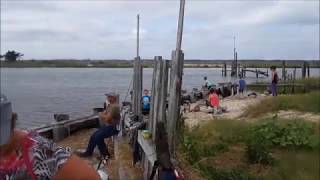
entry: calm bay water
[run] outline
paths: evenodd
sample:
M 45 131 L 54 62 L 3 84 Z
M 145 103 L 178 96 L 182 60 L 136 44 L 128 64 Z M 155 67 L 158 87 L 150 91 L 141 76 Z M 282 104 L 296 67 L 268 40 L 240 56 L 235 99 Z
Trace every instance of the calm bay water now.
M 120 94 L 121 101 L 126 96 L 132 77 L 133 70 L 129 68 L 37 68 L 1 68 L 1 93 L 5 94 L 12 102 L 14 111 L 18 113 L 19 117 L 18 126 L 22 128 L 28 128 L 42 125 L 53 122 L 53 113 L 65 113 L 70 114 L 71 118 L 76 118 L 91 114 L 94 107 L 101 107 L 105 99 L 104 92 L 114 91 Z M 183 89 L 190 90 L 194 87 L 200 88 L 203 83 L 203 76 L 207 76 L 209 80 L 214 83 L 230 81 L 234 81 L 229 77 L 221 77 L 221 68 L 204 68 L 200 69 L 194 68 L 184 68 Z M 152 69 L 148 68 L 144 70 L 144 88 L 151 89 Z M 256 79 L 254 73 L 247 73 L 247 82 L 250 83 L 258 81 L 269 81 L 269 78 L 262 78 Z M 319 69 L 310 69 L 311 76 L 319 76 Z M 301 70 L 297 68 L 297 77 L 301 76 Z M 288 73 L 292 73 L 293 69 L 288 69 Z M 281 78 L 281 70 L 278 70 Z

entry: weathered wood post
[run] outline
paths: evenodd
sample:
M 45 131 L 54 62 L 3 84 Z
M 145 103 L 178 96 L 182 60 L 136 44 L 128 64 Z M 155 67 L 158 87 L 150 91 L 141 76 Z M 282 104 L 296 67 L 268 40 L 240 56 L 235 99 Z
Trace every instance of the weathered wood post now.
M 296 78 L 296 66 L 293 71 L 293 80 L 297 79 Z
M 181 95 L 182 77 L 183 73 L 184 55 L 183 51 L 181 49 L 182 40 L 183 26 L 184 14 L 185 0 L 180 0 L 180 6 L 178 26 L 176 50 L 172 52 L 172 65 L 170 77 L 171 83 L 170 81 L 169 100 L 169 104 L 167 124 L 168 139 L 168 143 L 171 156 L 172 157 L 174 157 L 174 152 L 176 140 L 176 137 L 177 123 L 180 119 L 180 105 Z
M 136 57 L 134 61 L 134 69 L 133 86 L 133 104 L 132 102 L 133 108 L 133 113 L 140 118 L 141 118 L 141 109 L 142 103 L 141 105 L 142 91 L 142 69 L 140 57 Z
M 286 73 L 286 61 L 282 61 L 282 79 L 285 80 L 286 80 L 286 76 L 287 78 Z
M 226 78 L 227 74 L 227 65 L 228 64 L 224 63 L 223 68 L 223 76 L 225 76 Z
M 134 64 L 133 83 L 133 103 L 132 101 L 133 109 L 133 113 L 140 118 L 142 117 L 141 110 L 142 112 L 142 104 L 141 104 L 143 80 L 143 71 L 139 54 L 139 13 L 137 16 L 137 55 L 134 60 Z
M 161 56 L 156 56 L 154 59 L 154 69 L 153 73 L 152 90 L 151 106 L 148 127 L 152 134 L 152 142 L 154 143 L 156 139 L 157 135 L 157 122 L 165 122 L 166 118 L 166 101 L 168 90 L 168 71 L 169 65 L 168 61 L 164 60 L 163 61 Z M 153 163 L 154 162 L 150 161 L 150 157 L 145 157 L 144 160 L 144 179 L 149 179 L 150 174 L 152 169 Z M 150 156 L 147 151 L 145 155 L 146 156 Z
M 309 79 L 310 75 L 310 63 L 308 61 L 307 66 L 307 76 Z
M 155 140 L 156 130 L 156 122 L 164 120 L 163 119 L 163 113 L 165 113 L 165 109 L 162 107 L 164 102 L 165 102 L 164 98 L 166 98 L 167 90 L 167 85 L 168 81 L 167 80 L 164 82 L 165 78 L 166 80 L 168 75 L 167 73 L 167 69 L 165 72 L 164 67 L 164 61 L 163 61 L 161 56 L 156 56 L 154 61 L 156 66 L 155 65 L 154 73 L 153 78 L 154 76 L 154 80 L 152 83 L 152 89 L 154 90 L 152 94 L 152 98 L 151 111 L 150 116 L 149 129 L 152 133 L 153 137 L 153 140 Z
M 306 76 L 306 62 L 304 62 L 302 66 L 302 78 L 305 78 Z

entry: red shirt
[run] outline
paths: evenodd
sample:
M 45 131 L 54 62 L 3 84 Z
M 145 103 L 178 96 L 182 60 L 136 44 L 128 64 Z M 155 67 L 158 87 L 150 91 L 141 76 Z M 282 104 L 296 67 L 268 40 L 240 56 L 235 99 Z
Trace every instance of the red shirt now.
M 213 93 L 214 94 L 210 94 L 209 97 L 210 105 L 213 107 L 219 107 L 219 98 L 217 94 Z

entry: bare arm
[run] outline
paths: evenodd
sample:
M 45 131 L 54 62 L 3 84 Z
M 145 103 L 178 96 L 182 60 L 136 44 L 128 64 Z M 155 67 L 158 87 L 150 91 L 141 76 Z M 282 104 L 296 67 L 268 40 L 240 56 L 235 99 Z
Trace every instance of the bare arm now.
M 56 180 L 58 180 L 81 179 L 100 180 L 100 178 L 97 172 L 83 160 L 73 155 L 68 160 L 59 170 L 53 179 Z
M 99 114 L 103 122 L 105 122 L 111 124 L 112 122 L 112 115 L 106 111 L 102 111 L 104 112 L 100 112 Z

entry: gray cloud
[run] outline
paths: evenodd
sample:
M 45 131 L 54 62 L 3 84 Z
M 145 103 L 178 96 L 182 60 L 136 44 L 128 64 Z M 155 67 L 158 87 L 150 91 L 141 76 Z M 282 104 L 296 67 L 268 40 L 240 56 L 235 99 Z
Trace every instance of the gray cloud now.
M 179 2 L 175 1 L 35 1 L 2 1 L 1 6 L 1 52 L 13 49 L 23 52 L 26 58 L 89 58 L 93 59 L 116 58 L 129 59 L 135 57 L 135 41 L 136 13 L 141 14 L 141 55 L 145 58 L 151 58 L 156 55 L 160 55 L 170 59 L 171 50 L 175 48 L 175 44 Z M 185 24 L 183 46 L 186 58 L 199 59 L 232 59 L 233 35 L 237 35 L 237 44 L 239 52 L 239 57 L 251 59 L 258 58 L 285 59 L 319 59 L 319 2 L 313 1 L 186 1 Z

